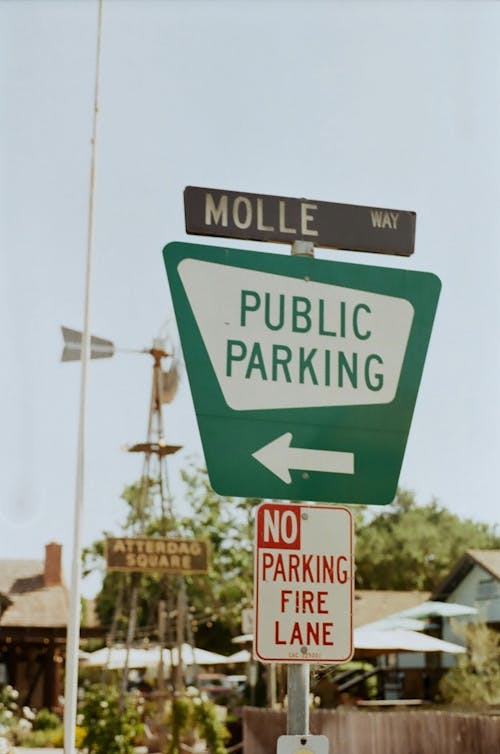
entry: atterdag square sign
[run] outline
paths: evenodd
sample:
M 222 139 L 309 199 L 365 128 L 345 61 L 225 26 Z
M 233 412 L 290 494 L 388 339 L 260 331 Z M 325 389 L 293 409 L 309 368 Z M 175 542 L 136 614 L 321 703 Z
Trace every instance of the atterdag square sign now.
M 394 498 L 440 290 L 440 282 L 433 274 L 174 242 L 164 248 L 164 257 L 211 485 L 220 494 L 266 498 L 366 504 L 387 504 Z
M 210 549 L 208 541 L 162 537 L 107 537 L 105 541 L 105 551 L 107 571 L 176 574 L 202 574 L 208 571 Z
M 295 504 L 283 505 L 264 503 L 257 508 L 256 520 L 254 584 L 255 613 L 254 652 L 257 658 L 264 662 L 292 662 L 336 663 L 347 662 L 353 655 L 352 611 L 353 607 L 353 533 L 352 516 L 349 509 L 329 506 L 306 506 Z

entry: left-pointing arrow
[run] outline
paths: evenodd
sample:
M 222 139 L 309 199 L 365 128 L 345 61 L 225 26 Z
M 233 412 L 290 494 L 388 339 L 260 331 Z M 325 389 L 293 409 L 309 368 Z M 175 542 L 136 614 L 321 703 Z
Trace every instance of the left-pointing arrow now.
M 293 437 L 292 433 L 288 432 L 281 435 L 252 454 L 254 458 L 274 474 L 287 484 L 291 483 L 290 469 L 329 473 L 354 474 L 354 454 L 349 452 L 290 447 Z

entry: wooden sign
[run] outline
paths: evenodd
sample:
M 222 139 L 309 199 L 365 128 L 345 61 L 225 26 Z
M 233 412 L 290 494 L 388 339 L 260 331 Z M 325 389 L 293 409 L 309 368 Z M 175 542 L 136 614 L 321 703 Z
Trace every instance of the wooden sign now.
M 157 537 L 107 537 L 106 542 L 106 562 L 108 571 L 179 574 L 186 575 L 208 573 L 209 543 L 205 541 L 184 539 Z

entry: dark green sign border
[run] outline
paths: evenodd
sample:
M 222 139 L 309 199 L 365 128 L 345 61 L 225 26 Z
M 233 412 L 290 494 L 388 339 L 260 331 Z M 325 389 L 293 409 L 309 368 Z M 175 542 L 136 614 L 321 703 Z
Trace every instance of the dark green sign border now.
M 440 279 L 430 273 L 321 260 L 187 243 L 173 242 L 164 247 L 163 253 L 210 481 L 219 494 L 248 497 L 355 504 L 388 504 L 394 498 L 441 287 Z M 312 281 L 406 299 L 412 304 L 415 312 L 395 398 L 390 404 L 354 406 L 235 411 L 226 404 L 177 270 L 179 263 L 186 258 L 206 261 L 293 278 L 308 278 Z M 284 432 L 293 433 L 293 447 L 355 452 L 355 475 L 315 473 L 304 475 L 301 470 L 291 470 L 292 483 L 287 485 L 252 457 L 254 452 Z

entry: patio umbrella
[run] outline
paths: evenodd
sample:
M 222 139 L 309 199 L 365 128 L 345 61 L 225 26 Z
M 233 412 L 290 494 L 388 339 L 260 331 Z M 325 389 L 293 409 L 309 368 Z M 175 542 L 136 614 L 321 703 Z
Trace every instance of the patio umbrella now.
M 107 667 L 111 669 L 124 668 L 126 659 L 126 647 L 114 647 L 110 649 L 105 647 L 92 653 L 82 664 L 91 667 Z M 198 648 L 185 643 L 182 647 L 181 657 L 184 665 L 211 665 L 227 663 L 228 657 Z M 144 668 L 158 666 L 160 659 L 160 650 L 159 645 L 151 648 L 129 648 L 128 667 L 132 669 Z M 171 650 L 163 649 L 163 666 L 178 665 L 178 650 L 175 648 Z
M 399 612 L 397 615 L 403 617 L 421 619 L 436 616 L 449 618 L 467 615 L 474 615 L 478 613 L 477 609 L 473 607 L 456 603 L 450 603 L 431 600 Z
M 182 661 L 184 665 L 207 665 L 226 664 L 229 657 L 189 645 L 187 642 L 182 645 L 181 655 Z M 176 647 L 171 650 L 164 650 L 164 664 L 170 664 L 170 657 L 172 657 L 172 665 L 178 665 L 178 650 Z
M 85 667 L 107 667 L 110 669 L 119 669 L 125 667 L 126 653 L 126 648 L 114 646 L 110 648 L 106 647 L 91 653 L 82 663 Z M 158 648 L 147 649 L 131 647 L 129 651 L 128 666 L 131 669 L 146 667 L 159 662 L 159 652 Z
M 454 654 L 465 653 L 465 647 L 418 632 L 399 629 L 376 629 L 363 627 L 354 630 L 354 645 L 357 650 L 368 650 L 380 653 L 405 652 L 444 652 Z
M 413 618 L 403 617 L 397 614 L 369 623 L 359 627 L 364 629 L 369 628 L 385 630 L 390 629 L 400 629 L 416 631 L 420 631 L 425 629 L 427 625 L 425 621 Z
M 227 662 L 231 664 L 244 663 L 248 662 L 253 658 L 249 650 L 243 649 L 231 655 L 227 658 Z

